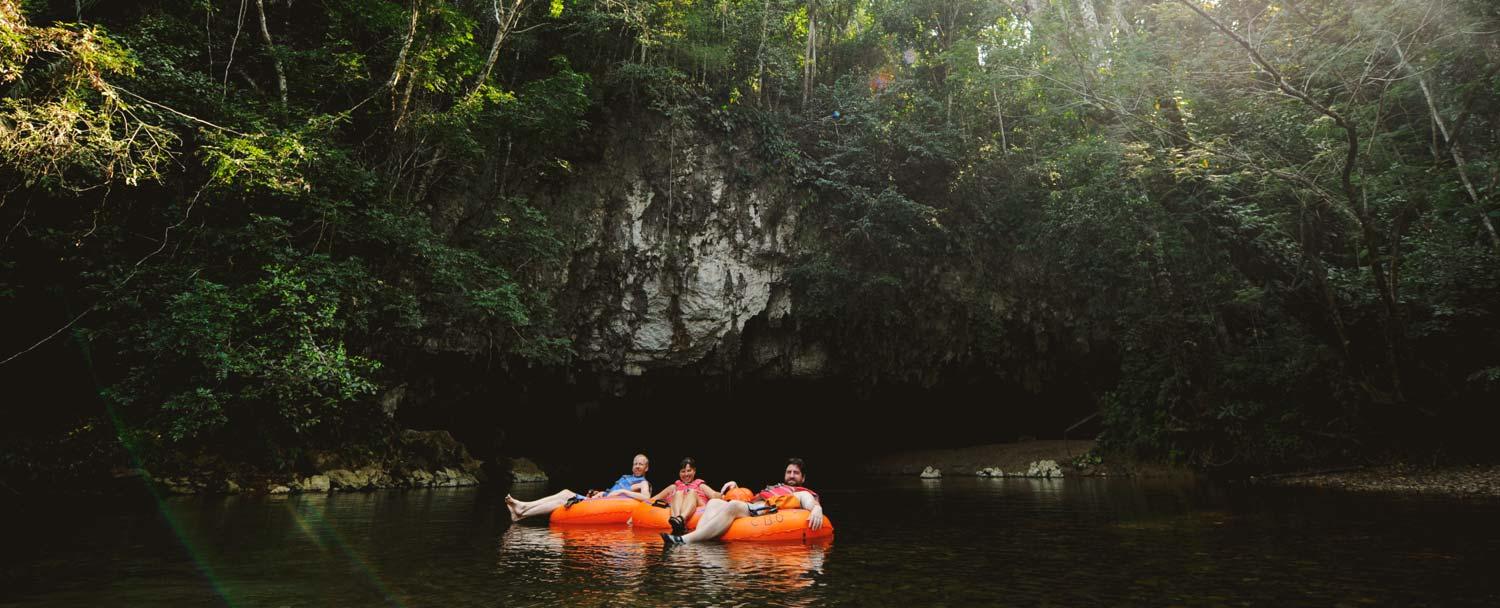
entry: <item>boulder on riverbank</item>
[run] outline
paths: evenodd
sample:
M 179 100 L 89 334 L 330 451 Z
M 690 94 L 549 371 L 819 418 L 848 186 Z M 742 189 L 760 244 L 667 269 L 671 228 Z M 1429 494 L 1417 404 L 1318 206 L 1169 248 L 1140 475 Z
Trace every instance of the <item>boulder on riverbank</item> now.
M 528 458 L 519 457 L 511 459 L 511 478 L 514 483 L 536 483 L 545 482 L 549 480 L 548 476 L 538 465 Z
M 330 491 L 332 487 L 331 482 L 329 477 L 325 475 L 312 475 L 298 481 L 293 481 L 289 486 L 294 492 L 326 492 Z
M 1063 471 L 1056 461 L 1048 459 L 1034 462 L 1029 465 L 1027 470 L 1026 477 L 1031 478 L 1045 478 L 1050 479 L 1063 477 Z
M 918 475 L 923 479 L 938 479 L 942 477 L 941 470 L 930 466 L 928 466 Z
M 329 480 L 331 489 L 341 491 L 360 491 L 396 487 L 392 482 L 392 477 L 382 468 L 367 466 L 356 470 L 340 469 L 330 470 L 325 473 Z
M 1045 479 L 1059 479 L 1064 477 L 1063 467 L 1055 461 L 1049 459 L 1029 463 L 1024 470 L 1020 470 L 1008 472 L 998 467 L 985 467 L 975 471 L 975 476 L 993 478 L 1022 478 Z M 1101 471 L 1095 475 L 1104 475 Z
M 994 444 L 964 448 L 901 452 L 875 458 L 864 468 L 867 473 L 879 475 L 924 475 L 926 470 L 939 471 L 941 476 L 1063 478 L 1065 469 L 1068 476 L 1092 476 L 1121 473 L 1111 470 L 1092 455 L 1096 446 L 1093 440 L 1052 441 L 1043 440 L 1001 444 Z

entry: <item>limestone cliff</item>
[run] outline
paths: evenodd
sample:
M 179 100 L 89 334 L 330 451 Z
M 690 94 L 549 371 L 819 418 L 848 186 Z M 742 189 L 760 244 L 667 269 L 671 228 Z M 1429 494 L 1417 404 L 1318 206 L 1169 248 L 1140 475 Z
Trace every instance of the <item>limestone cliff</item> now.
M 757 177 L 744 165 L 746 155 L 732 144 L 663 129 L 648 133 L 622 134 L 614 138 L 595 164 L 575 167 L 576 178 L 549 193 L 550 203 L 572 209 L 576 240 L 560 300 L 561 311 L 573 328 L 572 340 L 581 359 L 606 371 L 637 375 L 651 369 L 704 364 L 712 371 L 741 358 L 741 348 L 748 350 L 748 361 L 763 364 L 780 356 L 790 346 L 786 342 L 742 344 L 740 339 L 748 321 L 761 315 L 776 323 L 794 308 L 782 274 L 796 252 L 797 192 L 770 170 L 770 177 Z M 817 370 L 804 363 L 797 369 L 811 374 Z

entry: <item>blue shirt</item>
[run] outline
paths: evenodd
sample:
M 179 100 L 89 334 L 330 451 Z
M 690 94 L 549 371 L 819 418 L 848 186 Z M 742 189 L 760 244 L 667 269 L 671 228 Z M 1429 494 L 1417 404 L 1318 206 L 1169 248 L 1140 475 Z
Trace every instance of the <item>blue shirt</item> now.
M 647 479 L 642 476 L 626 475 L 622 475 L 606 493 L 618 490 L 630 490 L 633 485 L 640 483 Z

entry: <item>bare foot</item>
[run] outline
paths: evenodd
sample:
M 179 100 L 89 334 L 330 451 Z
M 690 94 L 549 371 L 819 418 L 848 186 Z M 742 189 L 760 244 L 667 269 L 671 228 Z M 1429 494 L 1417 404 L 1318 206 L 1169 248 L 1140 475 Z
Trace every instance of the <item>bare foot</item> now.
M 513 522 L 521 520 L 523 516 L 518 507 L 519 503 L 511 495 L 506 495 L 505 500 L 506 506 L 510 513 L 511 518 Z

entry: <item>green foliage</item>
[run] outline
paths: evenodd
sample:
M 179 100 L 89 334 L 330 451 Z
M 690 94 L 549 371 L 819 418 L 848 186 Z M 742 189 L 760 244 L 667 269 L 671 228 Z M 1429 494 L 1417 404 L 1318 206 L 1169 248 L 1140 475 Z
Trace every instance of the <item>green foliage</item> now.
M 380 364 L 367 357 L 350 354 L 342 338 L 353 322 L 345 310 L 353 303 L 340 300 L 350 281 L 364 280 L 355 268 L 314 257 L 293 268 L 269 265 L 255 282 L 238 288 L 198 279 L 167 302 L 163 314 L 140 327 L 133 341 L 143 360 L 108 394 L 125 412 L 159 412 L 140 421 L 154 438 L 175 443 L 219 437 L 233 425 L 287 438 L 360 414 L 346 411 L 376 390 L 372 377 Z M 170 381 L 163 381 L 162 370 L 172 370 Z
M 800 331 L 825 345 L 866 388 L 887 377 L 932 384 L 955 375 L 996 377 L 1033 391 L 1074 381 L 1082 368 L 1113 447 L 1208 466 L 1271 466 L 1347 456 L 1369 445 L 1392 445 L 1414 420 L 1470 421 L 1495 394 L 1498 269 L 1494 244 L 1497 98 L 1494 9 L 1476 0 L 1277 4 L 1223 2 L 1200 5 L 1228 29 L 1245 34 L 1297 95 L 1291 95 L 1229 35 L 1182 3 L 1103 1 L 1081 4 L 926 1 L 634 0 L 523 3 L 514 23 L 496 22 L 494 3 L 464 1 L 265 3 L 272 42 L 258 34 L 258 17 L 225 0 L 150 0 L 125 11 L 30 1 L 0 0 L 0 174 L 8 185 L 0 209 L 7 226 L 0 303 L 18 316 L 88 305 L 75 330 L 125 428 L 119 433 L 151 453 L 231 443 L 279 463 L 301 446 L 354 439 L 381 424 L 376 398 L 414 353 L 443 352 L 539 365 L 569 365 L 580 319 L 562 318 L 572 253 L 585 235 L 575 211 L 543 204 L 616 132 L 661 123 L 673 134 L 723 135 L 741 185 L 773 180 L 794 190 L 780 205 L 796 216 L 797 247 L 787 271 Z M 1359 138 L 1350 164 L 1345 122 Z M 1450 135 L 1433 131 L 1434 106 Z
M 118 181 L 129 185 L 160 178 L 163 167 L 170 159 L 179 136 L 157 123 L 157 118 L 128 103 L 108 79 L 132 75 L 139 63 L 99 27 L 70 26 L 30 27 L 9 2 L 0 4 L 0 85 L 7 93 L 0 101 L 0 165 L 14 171 L 29 185 L 75 190 Z
M 384 423 L 375 399 L 383 387 L 403 381 L 386 363 L 426 345 L 543 364 L 568 362 L 571 344 L 554 320 L 552 284 L 568 248 L 548 212 L 521 196 L 485 189 L 483 160 L 509 155 L 505 180 L 529 185 L 568 164 L 563 154 L 594 106 L 593 78 L 559 54 L 504 69 L 505 77 L 476 82 L 494 34 L 489 4 L 423 3 L 410 40 L 407 2 L 331 2 L 314 8 L 266 3 L 274 44 L 268 47 L 237 19 L 238 4 L 160 0 L 108 26 L 27 26 L 9 2 L 0 2 L 1 169 L 34 196 L 94 203 L 49 209 L 40 220 L 32 207 L 0 206 L 12 225 L 28 228 L 14 244 L 24 264 L 5 264 L 4 304 L 26 310 L 55 292 L 97 303 L 76 333 L 103 364 L 94 373 L 125 437 L 148 463 L 205 448 L 283 467 L 301 447 L 364 441 Z M 463 223 L 446 222 L 456 210 L 443 207 L 460 189 L 483 200 Z M 275 73 L 287 73 L 288 104 L 279 104 Z M 395 71 L 397 86 L 381 89 Z

